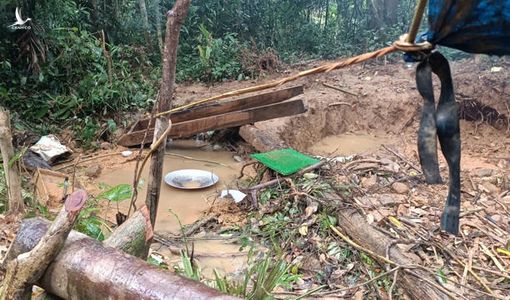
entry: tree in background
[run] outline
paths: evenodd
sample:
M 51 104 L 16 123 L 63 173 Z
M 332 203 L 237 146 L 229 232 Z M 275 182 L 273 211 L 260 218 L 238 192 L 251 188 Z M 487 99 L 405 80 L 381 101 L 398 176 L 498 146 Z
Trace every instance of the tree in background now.
M 29 128 L 44 133 L 64 127 L 79 128 L 78 140 L 84 145 L 93 145 L 94 140 L 108 137 L 123 121 L 118 112 L 147 108 L 153 102 L 159 85 L 165 9 L 161 0 L 25 0 L 21 1 L 5 0 L 0 10 L 0 90 L 0 103 L 11 111 L 18 128 Z M 289 62 L 312 58 L 333 58 L 352 55 L 375 49 L 391 42 L 406 30 L 415 1 L 407 0 L 208 0 L 191 2 L 188 18 L 182 28 L 181 41 L 178 52 L 177 81 L 199 80 L 208 82 L 251 77 L 268 70 L 268 59 Z M 21 8 L 23 17 L 31 17 L 30 30 L 13 30 L 7 26 L 15 21 L 14 14 L 16 7 Z

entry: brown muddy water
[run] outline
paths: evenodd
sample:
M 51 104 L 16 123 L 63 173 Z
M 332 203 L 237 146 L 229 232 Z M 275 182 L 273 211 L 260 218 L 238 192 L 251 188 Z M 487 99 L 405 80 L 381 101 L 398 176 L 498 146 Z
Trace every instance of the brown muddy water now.
M 188 225 L 200 220 L 204 212 L 208 210 L 219 194 L 222 189 L 231 188 L 236 188 L 235 182 L 242 164 L 233 159 L 233 153 L 225 151 L 210 151 L 197 149 L 195 141 L 181 141 L 171 149 L 167 149 L 163 169 L 163 176 L 169 172 L 181 169 L 198 169 L 212 172 L 219 176 L 219 183 L 209 188 L 193 190 L 182 190 L 171 187 L 162 181 L 160 199 L 156 221 L 155 232 L 173 235 L 180 235 L 180 227 L 178 217 L 182 225 Z M 213 238 L 199 237 L 189 243 L 193 243 L 194 254 L 202 273 L 206 278 L 214 279 L 214 270 L 223 275 L 241 274 L 247 266 L 247 252 L 239 252 L 240 246 L 217 236 Z M 135 162 L 130 162 L 112 170 L 103 172 L 97 181 L 105 183 L 112 186 L 124 183 L 132 183 L 135 166 Z M 155 254 L 162 254 L 170 265 L 181 265 L 181 258 L 178 250 L 183 247 L 176 244 L 172 252 L 170 247 L 160 245 L 156 243 L 152 247 Z M 144 182 L 139 190 L 139 194 L 136 202 L 138 207 L 144 203 L 146 196 L 148 168 L 147 166 L 142 175 Z M 129 206 L 129 201 L 120 202 L 120 210 L 126 214 Z M 114 222 L 114 215 L 116 211 L 110 209 L 108 214 L 110 221 Z
M 189 225 L 200 219 L 204 211 L 208 209 L 222 189 L 235 188 L 235 181 L 242 165 L 233 159 L 233 153 L 225 151 L 206 151 L 198 149 L 173 149 L 167 151 L 163 168 L 163 176 L 169 172 L 181 169 L 198 169 L 212 172 L 219 176 L 219 183 L 209 188 L 194 190 L 182 190 L 171 187 L 162 181 L 160 199 L 155 227 L 155 231 L 175 234 L 179 234 L 180 226 L 175 214 L 183 225 Z M 124 183 L 132 183 L 135 166 L 135 162 L 131 162 L 109 171 L 104 171 L 97 180 L 112 186 Z M 139 189 L 136 203 L 138 208 L 144 203 L 146 196 L 148 169 L 147 165 L 142 175 L 143 183 Z M 120 202 L 120 210 L 125 213 L 129 206 L 129 201 Z M 184 156 L 196 159 L 198 160 L 185 159 Z
M 189 241 L 189 244 L 193 243 L 194 257 L 202 275 L 209 279 L 215 279 L 214 271 L 221 275 L 228 275 L 237 278 L 245 271 L 248 263 L 248 254 L 247 250 L 243 251 L 239 251 L 240 246 L 220 237 L 198 237 L 193 240 Z M 157 244 L 152 244 L 153 255 L 160 255 L 167 258 L 167 263 L 171 265 L 180 265 L 182 268 L 182 263 L 180 255 L 176 254 L 176 251 Z
M 358 154 L 373 152 L 377 150 L 384 144 L 388 144 L 393 141 L 387 137 L 381 137 L 364 134 L 342 134 L 340 135 L 334 135 L 328 136 L 319 141 L 308 148 L 308 152 L 316 155 L 327 156 L 331 155 L 338 156 L 348 156 Z

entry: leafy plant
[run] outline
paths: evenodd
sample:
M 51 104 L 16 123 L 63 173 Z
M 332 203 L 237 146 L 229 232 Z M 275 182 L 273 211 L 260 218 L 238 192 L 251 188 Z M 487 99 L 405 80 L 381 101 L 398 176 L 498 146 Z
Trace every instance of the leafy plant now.
M 183 266 L 183 268 L 175 267 L 174 268 L 176 272 L 181 274 L 186 277 L 197 281 L 203 280 L 203 278 L 200 269 L 193 264 L 190 257 L 188 256 L 187 251 L 181 251 L 181 262 Z
M 240 43 L 237 39 L 235 34 L 229 33 L 220 38 L 214 38 L 209 30 L 201 23 L 198 28 L 200 33 L 196 39 L 199 45 L 196 46 L 198 56 L 190 55 L 184 58 L 181 62 L 181 67 L 177 75 L 180 80 L 203 80 L 207 82 L 236 78 L 243 73 L 239 55 L 241 47 Z
M 97 198 L 99 200 L 105 199 L 112 202 L 119 202 L 131 198 L 133 194 L 133 189 L 131 185 L 129 184 L 121 184 L 114 186 L 103 192 L 98 195 Z
M 147 263 L 158 267 L 164 269 L 168 268 L 167 267 L 166 263 L 161 259 L 153 255 L 150 255 L 147 259 Z
M 89 199 L 86 204 L 86 207 L 81 210 L 78 216 L 74 229 L 102 242 L 105 237 L 102 231 L 101 227 L 107 225 L 97 217 L 97 213 L 101 210 L 99 209 L 97 200 Z
M 214 284 L 216 288 L 225 293 L 247 299 L 271 299 L 271 292 L 278 287 L 288 287 L 300 277 L 290 272 L 291 266 L 282 259 L 275 259 L 267 255 L 265 258 L 256 262 L 249 260 L 248 264 L 251 264 L 244 274 L 243 279 L 239 281 L 228 280 L 226 276 L 221 276 L 214 270 L 215 277 Z

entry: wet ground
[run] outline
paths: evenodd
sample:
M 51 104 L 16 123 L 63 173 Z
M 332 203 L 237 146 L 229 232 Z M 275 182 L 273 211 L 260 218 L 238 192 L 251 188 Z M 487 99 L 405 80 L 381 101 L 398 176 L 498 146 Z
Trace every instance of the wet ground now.
M 235 188 L 235 180 L 238 175 L 242 165 L 233 159 L 233 153 L 225 151 L 211 151 L 196 149 L 175 149 L 169 148 L 166 153 L 163 171 L 163 175 L 167 174 L 172 171 L 183 169 L 196 169 L 213 172 L 219 177 L 219 182 L 214 186 L 202 189 L 178 189 L 170 186 L 163 181 L 162 185 L 155 230 L 161 232 L 175 234 L 180 234 L 179 222 L 175 215 L 179 218 L 182 225 L 188 225 L 197 221 L 216 199 L 222 189 Z M 131 162 L 103 171 L 95 181 L 99 183 L 105 183 L 112 186 L 125 183 L 132 183 L 136 162 Z M 136 203 L 139 207 L 144 203 L 146 196 L 148 167 L 142 174 L 142 183 L 139 189 Z M 128 200 L 120 203 L 120 211 L 126 211 L 129 207 Z M 110 220 L 116 220 L 110 214 Z
M 326 137 L 309 147 L 308 150 L 311 154 L 323 156 L 349 156 L 372 152 L 378 149 L 381 145 L 392 143 L 392 138 L 388 137 L 381 137 L 365 134 L 342 134 L 338 135 L 331 135 Z

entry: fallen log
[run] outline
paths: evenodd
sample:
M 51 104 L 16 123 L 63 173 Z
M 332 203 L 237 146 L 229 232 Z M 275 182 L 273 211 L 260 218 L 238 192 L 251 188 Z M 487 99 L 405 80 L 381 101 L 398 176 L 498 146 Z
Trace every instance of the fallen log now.
M 65 299 L 238 299 L 223 294 L 198 282 L 180 276 L 168 271 L 149 265 L 145 261 L 124 253 L 111 247 L 105 247 L 101 243 L 75 231 L 71 231 L 65 244 L 60 253 L 49 266 L 38 284 L 49 293 Z M 33 248 L 48 229 L 49 221 L 38 218 L 24 220 L 10 250 L 18 252 L 9 254 L 11 256 L 26 252 Z
M 30 299 L 33 284 L 35 284 L 43 274 L 48 266 L 59 253 L 79 214 L 87 199 L 86 191 L 78 190 L 68 196 L 63 207 L 48 229 L 35 246 L 29 252 L 21 253 L 15 258 L 7 263 L 7 270 L 3 286 L 0 290 L 0 299 Z
M 363 216 L 355 210 L 351 209 L 344 209 L 339 211 L 338 216 L 338 226 L 342 228 L 347 235 L 358 244 L 367 249 L 382 257 L 385 257 L 402 266 L 417 264 L 397 248 L 390 238 L 375 229 L 368 224 Z M 429 279 L 432 283 L 436 280 L 430 274 L 419 269 L 413 269 L 412 274 L 409 272 L 402 272 L 399 278 L 398 283 L 403 290 L 413 299 L 449 299 L 448 295 L 423 279 Z M 388 252 L 389 257 L 386 256 Z
M 248 124 L 276 118 L 289 116 L 303 113 L 307 111 L 302 100 L 291 100 L 285 102 L 257 107 L 244 110 L 192 120 L 178 123 L 173 123 L 172 129 L 168 135 L 169 138 L 181 138 L 191 136 L 195 134 L 212 130 L 216 130 L 240 126 Z M 153 139 L 154 129 L 149 129 L 146 135 L 146 130 L 141 130 L 128 133 L 123 136 L 119 139 L 118 144 L 127 147 L 138 145 L 142 143 L 150 143 Z

